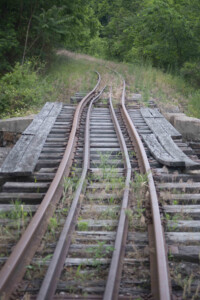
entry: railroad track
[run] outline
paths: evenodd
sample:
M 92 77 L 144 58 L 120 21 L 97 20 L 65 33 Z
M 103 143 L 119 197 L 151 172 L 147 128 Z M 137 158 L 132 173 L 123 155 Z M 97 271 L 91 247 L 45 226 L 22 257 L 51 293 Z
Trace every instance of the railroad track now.
M 181 299 L 188 296 L 198 299 L 199 287 L 199 223 L 198 218 L 199 184 L 200 175 L 193 170 L 187 171 L 183 168 L 165 167 L 152 156 L 145 144 L 140 141 L 139 134 L 153 134 L 140 111 L 138 104 L 127 111 L 125 104 L 125 84 L 124 80 L 121 108 L 113 109 L 111 92 L 108 101 L 103 100 L 103 105 L 98 105 L 99 97 L 103 98 L 104 88 L 94 95 L 100 80 L 94 90 L 80 102 L 76 110 L 72 107 L 63 107 L 47 138 L 33 173 L 25 179 L 20 177 L 15 182 L 6 176 L 2 176 L 2 199 L 16 200 L 14 204 L 5 204 L 2 209 L 9 220 L 2 219 L 2 223 L 9 232 L 4 232 L 8 240 L 3 242 L 2 269 L 0 275 L 1 296 L 5 298 L 21 299 L 25 297 L 41 299 L 159 299 Z M 193 159 L 198 162 L 197 156 L 179 139 L 174 141 Z M 20 217 L 16 228 L 10 218 L 9 211 L 13 213 L 13 207 Z M 17 202 L 20 197 L 26 204 L 34 200 L 37 205 L 22 205 Z M 19 236 L 24 233 L 18 243 L 15 234 L 19 230 Z M 39 227 L 34 224 L 40 215 Z M 49 193 L 55 195 L 53 199 L 48 198 Z M 193 185 L 187 180 L 194 180 Z M 47 198 L 48 204 L 43 204 Z M 178 191 L 185 191 L 184 195 Z M 187 274 L 188 281 L 184 281 Z M 189 221 L 188 216 L 194 219 Z M 16 239 L 10 238 L 12 234 Z
M 200 242 L 200 205 L 200 175 L 199 166 L 192 170 L 187 168 L 164 166 L 158 163 L 151 154 L 143 141 L 148 158 L 153 173 L 159 200 L 160 211 L 165 232 L 165 238 L 167 247 L 172 294 L 172 299 L 199 299 L 200 295 L 200 268 L 199 264 Z M 141 136 L 145 132 L 151 134 L 151 130 L 147 125 L 138 107 L 137 101 L 136 106 L 129 107 L 129 113 L 134 124 Z M 191 147 L 179 137 L 173 139 L 176 145 L 195 162 L 199 163 L 199 155 L 200 143 L 191 143 Z

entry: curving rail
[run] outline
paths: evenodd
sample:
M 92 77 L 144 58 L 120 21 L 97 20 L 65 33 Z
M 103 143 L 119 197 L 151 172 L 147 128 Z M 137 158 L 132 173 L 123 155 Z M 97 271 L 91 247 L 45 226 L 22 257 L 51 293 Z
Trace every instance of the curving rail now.
M 98 77 L 98 81 L 96 85 L 93 90 L 88 93 L 77 106 L 73 121 L 72 128 L 67 146 L 62 160 L 60 164 L 57 172 L 43 200 L 38 209 L 27 228 L 2 269 L 0 273 L 0 295 L 6 298 L 8 298 L 16 288 L 26 270 L 26 267 L 30 262 L 38 246 L 47 227 L 49 218 L 53 215 L 56 205 L 62 195 L 63 189 L 63 178 L 69 175 L 71 165 L 73 157 L 73 154 L 76 143 L 76 133 L 79 125 L 81 114 L 84 108 L 90 100 L 92 95 L 94 94 L 98 87 L 100 83 L 101 79 L 100 75 L 97 71 Z
M 117 230 L 116 234 L 116 238 L 109 272 L 104 295 L 104 300 L 117 299 L 118 295 L 120 282 L 122 262 L 128 231 L 128 222 L 126 214 L 126 211 L 128 208 L 129 193 L 131 177 L 131 165 L 127 147 L 114 110 L 112 103 L 111 94 L 110 92 L 109 102 L 111 115 L 115 128 L 121 148 L 122 153 L 124 158 L 126 173 L 126 177 L 125 186 L 123 194 L 123 198 L 120 212 L 120 216 Z
M 140 162 L 142 162 L 141 167 L 142 171 L 148 176 L 148 182 L 150 198 L 152 216 L 153 220 L 153 232 L 150 233 L 155 240 L 155 247 L 156 255 L 155 260 L 156 268 L 154 268 L 152 276 L 152 292 L 155 299 L 170 300 L 170 287 L 168 269 L 167 258 L 166 254 L 164 237 L 159 210 L 158 199 L 154 182 L 150 166 L 144 147 L 135 127 L 134 126 L 126 109 L 125 104 L 125 92 L 126 84 L 123 78 L 123 90 L 121 103 L 122 109 L 122 114 L 130 134 L 132 140 L 136 147 Z
M 89 168 L 90 144 L 90 118 L 92 106 L 95 100 L 99 98 L 103 92 L 104 88 L 90 103 L 87 114 L 85 129 L 85 138 L 83 168 L 82 172 L 76 192 L 67 218 L 64 225 L 55 250 L 50 264 L 39 292 L 37 299 L 40 300 L 48 299 L 48 300 L 53 298 L 56 288 L 58 279 L 60 275 L 70 246 L 72 233 L 75 227 L 76 221 L 78 214 L 80 206 L 80 198 L 83 187 L 86 177 L 87 172 Z

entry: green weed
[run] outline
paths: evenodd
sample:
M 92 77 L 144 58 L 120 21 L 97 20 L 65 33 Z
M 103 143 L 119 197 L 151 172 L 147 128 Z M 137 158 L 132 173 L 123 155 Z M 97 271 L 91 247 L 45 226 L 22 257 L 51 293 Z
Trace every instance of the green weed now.
M 88 222 L 80 221 L 78 223 L 78 230 L 81 231 L 88 231 L 89 225 L 88 227 Z

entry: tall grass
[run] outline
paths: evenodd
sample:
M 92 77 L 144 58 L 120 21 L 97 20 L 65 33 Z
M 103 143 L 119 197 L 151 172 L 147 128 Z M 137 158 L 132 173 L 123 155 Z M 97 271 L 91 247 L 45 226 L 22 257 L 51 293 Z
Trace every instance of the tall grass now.
M 71 97 L 75 92 L 82 91 L 88 91 L 92 89 L 95 85 L 97 81 L 97 77 L 94 71 L 95 69 L 95 63 L 84 61 L 86 60 L 77 60 L 64 56 L 58 56 L 55 60 L 50 67 L 48 71 L 47 77 L 48 83 L 53 85 L 57 100 L 58 101 L 69 102 Z
M 70 103 L 70 98 L 75 92 L 82 91 L 87 92 L 95 86 L 97 79 L 94 70 L 99 71 L 103 79 L 103 83 L 113 87 L 113 98 L 115 103 L 120 101 L 122 89 L 121 79 L 110 69 L 116 70 L 125 77 L 127 84 L 127 94 L 136 93 L 141 93 L 145 102 L 153 98 L 159 106 L 165 107 L 174 105 L 179 107 L 181 111 L 192 116 L 200 118 L 200 91 L 191 86 L 182 78 L 169 72 L 165 73 L 161 70 L 152 67 L 151 63 L 147 62 L 139 64 L 134 64 L 118 63 L 99 59 L 86 55 L 71 53 L 68 51 L 63 50 L 54 60 L 48 68 L 45 75 L 41 73 L 39 79 L 35 79 L 34 85 L 38 84 L 37 89 L 39 97 L 36 99 L 34 86 L 32 91 L 35 101 L 29 101 L 28 106 L 24 104 L 24 108 L 12 110 L 12 116 L 25 114 L 32 111 L 36 107 L 38 111 L 46 101 L 61 101 L 65 103 Z M 8 110 L 6 112 L 10 117 Z M 16 100 L 20 97 L 17 95 Z M 16 90 L 19 90 L 18 85 Z
M 165 73 L 161 70 L 152 67 L 151 63 L 143 63 L 139 64 L 121 64 L 118 68 L 121 73 L 124 74 L 128 83 L 130 93 L 141 93 L 143 97 L 144 101 L 152 98 L 156 101 L 158 105 L 161 105 L 165 107 L 173 105 L 173 106 L 177 106 L 188 115 L 200 118 L 200 90 L 195 89 L 180 76 L 169 73 Z

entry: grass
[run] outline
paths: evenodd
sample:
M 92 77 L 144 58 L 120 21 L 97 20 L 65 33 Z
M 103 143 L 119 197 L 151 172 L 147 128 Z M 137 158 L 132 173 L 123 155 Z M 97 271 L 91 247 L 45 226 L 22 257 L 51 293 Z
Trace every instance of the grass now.
M 48 71 L 47 76 L 47 80 L 53 87 L 55 92 L 56 100 L 69 103 L 70 101 L 70 97 L 74 95 L 75 92 L 86 92 L 92 89 L 95 85 L 97 81 L 97 76 L 94 72 L 95 68 L 95 64 L 88 63 L 87 61 L 81 60 L 77 60 L 64 56 L 58 56 L 55 60 L 51 65 Z
M 102 88 L 105 84 L 113 87 L 113 104 L 119 103 L 122 91 L 122 82 L 120 78 L 113 70 L 120 72 L 125 77 L 127 85 L 126 94 L 141 93 L 143 98 L 144 104 L 147 105 L 149 99 L 154 99 L 160 108 L 169 108 L 173 110 L 174 106 L 178 106 L 180 110 L 191 116 L 200 118 L 200 90 L 196 89 L 179 76 L 169 73 L 165 73 L 161 70 L 152 67 L 151 63 L 132 64 L 118 63 L 110 61 L 102 60 L 83 54 L 76 54 L 63 50 L 58 52 L 54 60 L 48 68 L 46 74 L 39 74 L 39 79 L 35 79 L 34 74 L 30 75 L 30 80 L 34 81 L 33 87 L 33 91 L 29 90 L 22 96 L 27 97 L 26 93 L 33 93 L 33 98 L 37 100 L 31 102 L 23 108 L 23 104 L 19 108 L 12 109 L 5 112 L 1 112 L 1 117 L 6 118 L 16 116 L 23 116 L 29 114 L 38 112 L 46 101 L 61 101 L 66 103 L 70 103 L 70 98 L 74 93 L 79 91 L 86 92 L 92 89 L 95 85 L 97 81 L 97 77 L 94 72 L 96 69 L 102 76 Z M 35 90 L 36 86 L 39 98 L 35 96 Z M 19 88 L 15 86 L 17 94 Z M 23 83 L 20 91 L 23 92 Z M 15 73 L 14 78 L 18 75 Z M 18 100 L 20 106 L 20 101 Z
M 160 107 L 173 109 L 174 106 L 177 106 L 188 115 L 200 118 L 200 90 L 197 90 L 187 83 L 182 77 L 169 73 L 165 73 L 161 70 L 152 67 L 151 64 L 146 63 L 144 64 L 123 64 L 118 68 L 121 73 L 125 75 L 126 80 L 128 84 L 128 89 L 129 93 L 141 93 L 143 98 L 144 102 L 148 99 L 154 99 L 155 101 Z
M 200 90 L 196 89 L 179 76 L 169 73 L 165 73 L 159 69 L 153 68 L 150 63 L 132 64 L 119 63 L 97 59 L 88 55 L 72 53 L 63 49 L 57 53 L 54 60 L 49 67 L 45 75 L 40 74 L 40 83 L 37 88 L 39 94 L 43 94 L 43 99 L 27 107 L 13 110 L 11 115 L 2 113 L 2 117 L 19 116 L 37 112 L 46 101 L 61 101 L 66 103 L 70 103 L 70 98 L 74 93 L 79 91 L 86 92 L 92 89 L 95 85 L 97 81 L 97 77 L 94 72 L 96 69 L 102 76 L 102 88 L 105 84 L 113 87 L 113 104 L 119 103 L 122 91 L 122 82 L 120 78 L 113 70 L 120 72 L 125 77 L 127 86 L 126 93 L 128 95 L 135 93 L 141 93 L 143 98 L 144 104 L 147 105 L 149 99 L 154 99 L 160 108 L 169 108 L 173 110 L 174 106 L 178 106 L 180 110 L 191 116 L 200 118 Z M 44 86 L 46 91 L 44 94 Z
M 87 55 L 75 54 L 63 51 L 62 54 L 69 55 L 71 59 L 74 59 L 79 62 L 83 63 L 83 61 L 87 62 L 89 69 L 93 64 L 93 69 L 95 68 L 104 76 L 104 80 L 109 86 L 114 78 L 113 89 L 113 97 L 114 103 L 120 101 L 122 88 L 120 78 L 110 70 L 115 70 L 121 73 L 125 77 L 127 85 L 127 94 L 132 93 L 141 93 L 145 102 L 150 99 L 154 99 L 160 107 L 173 109 L 174 106 L 178 106 L 180 110 L 191 116 L 200 118 L 200 91 L 194 88 L 181 77 L 170 73 L 165 73 L 159 69 L 153 68 L 150 63 L 132 64 L 119 63 L 96 59 Z
M 24 204 L 20 201 L 16 201 L 11 204 L 13 204 L 13 208 L 9 211 L 1 212 L 0 215 L 0 220 L 2 219 L 6 219 L 8 223 L 2 226 L 1 225 L 0 235 L 0 239 L 4 239 L 5 234 L 11 238 L 15 239 L 19 238 L 21 234 L 25 229 L 27 225 L 29 219 L 31 215 L 31 211 L 29 214 L 28 212 L 24 210 Z

